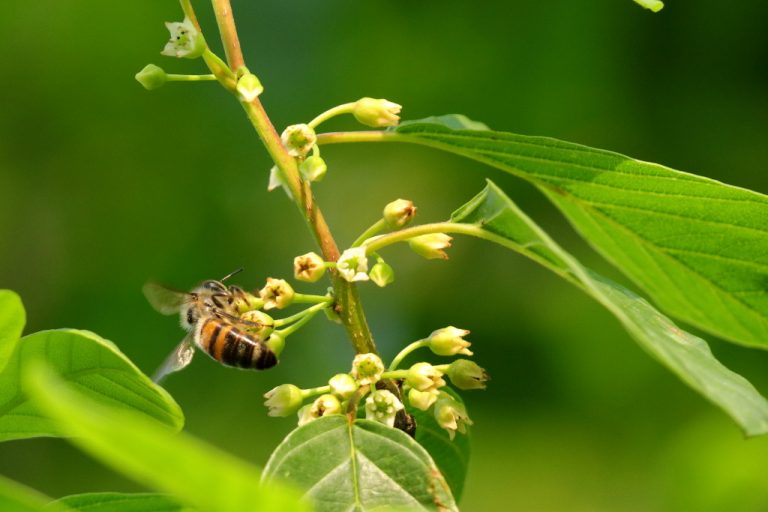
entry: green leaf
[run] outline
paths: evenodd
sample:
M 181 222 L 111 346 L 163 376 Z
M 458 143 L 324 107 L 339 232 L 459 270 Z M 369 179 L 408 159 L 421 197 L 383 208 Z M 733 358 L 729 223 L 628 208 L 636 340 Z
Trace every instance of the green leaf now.
M 471 428 L 467 427 L 467 434 L 456 434 L 452 441 L 446 430 L 440 427 L 435 419 L 433 408 L 426 411 L 409 408 L 408 412 L 414 416 L 417 426 L 415 436 L 416 441 L 427 450 L 451 489 L 456 502 L 460 502 L 463 491 L 470 455 L 470 436 Z M 463 405 L 463 401 L 459 395 L 447 388 L 442 389 L 449 394 Z
M 21 384 L 22 370 L 33 361 L 40 359 L 57 370 L 63 379 L 94 401 L 124 409 L 138 411 L 179 431 L 183 425 L 183 414 L 178 405 L 164 389 L 156 385 L 110 342 L 91 332 L 75 330 L 50 330 L 31 334 L 21 339 L 6 368 L 0 375 L 0 441 L 41 436 L 58 436 L 62 434 L 58 429 L 56 423 L 47 417 L 22 391 Z
M 661 309 L 696 326 L 727 339 L 756 347 L 768 348 L 768 199 L 765 195 L 610 152 L 548 138 L 523 136 L 501 132 L 451 129 L 453 125 L 432 118 L 430 122 L 412 122 L 397 128 L 396 133 L 386 133 L 385 138 L 422 144 L 466 156 L 532 182 L 553 201 L 585 239 L 651 296 Z
M 194 512 L 194 510 L 178 503 L 178 502 L 168 495 L 148 493 L 139 493 L 133 494 L 109 492 L 72 495 L 62 498 L 49 505 L 53 507 L 60 505 L 66 506 L 73 510 L 88 512 Z M 51 512 L 51 508 L 45 511 Z
M 417 120 L 404 121 L 389 131 L 401 131 L 401 128 L 411 125 L 430 124 L 435 124 L 444 126 L 452 130 L 467 130 L 484 131 L 489 130 L 488 126 L 481 122 L 472 120 L 466 116 L 461 114 L 449 114 L 440 116 L 432 116 Z
M 0 475 L 0 511 L 5 512 L 46 512 L 71 512 L 69 508 L 62 504 L 54 505 L 50 505 L 51 499 L 41 494 L 18 483 L 8 479 Z
M 454 213 L 452 219 L 456 222 L 472 224 L 487 234 L 487 238 L 536 260 L 581 288 L 613 313 L 641 347 L 680 377 L 688 385 L 721 408 L 737 422 L 748 436 L 768 433 L 768 403 L 747 380 L 723 366 L 712 354 L 705 341 L 680 329 L 671 321 L 652 307 L 648 302 L 617 284 L 588 270 L 560 247 L 529 218 L 493 183 L 489 182 L 488 186 L 477 196 Z
M 273 453 L 264 471 L 264 479 L 282 478 L 289 479 L 307 491 L 305 496 L 313 502 L 317 511 L 335 512 L 340 510 L 371 511 L 387 507 L 414 510 L 457 510 L 449 488 L 427 452 L 415 441 L 402 431 L 368 420 L 349 421 L 347 417 L 337 415 L 320 418 L 298 428 L 288 435 Z
M 240 512 L 257 507 L 262 510 L 291 512 L 308 510 L 306 506 L 298 501 L 297 493 L 278 483 L 261 486 L 259 469 L 247 463 L 183 433 L 176 434 L 168 427 L 128 409 L 109 407 L 92 399 L 77 391 L 49 369 L 35 363 L 27 369 L 24 376 L 25 390 L 34 400 L 35 404 L 56 422 L 61 431 L 72 437 L 71 441 L 85 451 L 116 470 L 155 490 L 169 493 L 181 502 L 205 512 Z M 257 433 L 243 437 L 243 442 L 259 442 Z
M 20 337 L 26 321 L 26 317 L 22 302 L 18 295 L 14 292 L 10 290 L 0 290 L 0 372 L 5 367 Z

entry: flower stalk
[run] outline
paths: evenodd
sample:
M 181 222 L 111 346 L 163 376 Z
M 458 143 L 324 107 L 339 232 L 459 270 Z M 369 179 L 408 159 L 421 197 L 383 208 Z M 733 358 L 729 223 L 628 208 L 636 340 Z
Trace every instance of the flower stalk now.
M 257 96 L 251 102 L 241 102 L 248 117 L 270 156 L 285 177 L 286 184 L 317 242 L 326 261 L 336 261 L 340 255 L 338 247 L 320 210 L 315 204 L 314 199 L 309 188 L 302 185 L 297 162 L 287 151 Z M 354 285 L 341 278 L 333 271 L 331 276 L 336 300 L 335 310 L 347 332 L 357 353 L 377 352 L 360 300 L 359 293 Z M 214 11 L 230 71 L 238 69 L 245 65 L 229 0 L 212 0 Z M 189 0 L 180 0 L 182 8 L 195 26 L 200 27 Z

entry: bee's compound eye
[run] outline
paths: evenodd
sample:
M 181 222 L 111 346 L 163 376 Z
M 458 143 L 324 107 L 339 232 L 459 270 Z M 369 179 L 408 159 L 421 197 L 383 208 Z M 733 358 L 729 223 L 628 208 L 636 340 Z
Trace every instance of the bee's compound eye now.
M 220 282 L 213 280 L 209 280 L 202 283 L 201 287 L 207 290 L 212 292 L 225 293 L 227 292 L 227 288 Z

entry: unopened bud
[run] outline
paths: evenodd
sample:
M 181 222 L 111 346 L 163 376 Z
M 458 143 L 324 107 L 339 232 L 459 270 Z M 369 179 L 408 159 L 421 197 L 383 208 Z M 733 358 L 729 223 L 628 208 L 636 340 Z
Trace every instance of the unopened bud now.
M 327 170 L 327 166 L 324 160 L 319 156 L 309 156 L 299 165 L 299 170 L 303 179 L 312 182 L 321 181 L 325 175 Z
M 285 344 L 285 336 L 274 330 L 264 344 L 276 355 L 274 356 L 279 356 L 284 348 Z
M 408 395 L 409 403 L 414 407 L 424 411 L 428 410 L 436 401 L 439 395 L 439 391 L 436 390 L 420 391 L 414 388 L 409 390 Z
M 329 380 L 329 385 L 331 389 L 331 392 L 343 400 L 350 399 L 357 390 L 359 386 L 353 377 L 348 374 L 337 374 Z
M 238 79 L 236 88 L 242 101 L 249 103 L 256 99 L 263 91 L 264 89 L 258 77 L 250 73 L 245 73 Z
M 432 332 L 428 339 L 429 343 L 429 347 L 433 353 L 443 356 L 450 356 L 460 354 L 471 356 L 474 354 L 469 350 L 471 343 L 463 339 L 464 336 L 468 335 L 470 331 L 450 326 L 445 328 L 439 329 Z
M 368 274 L 371 281 L 380 287 L 384 287 L 393 282 L 394 280 L 394 272 L 391 266 L 382 260 L 380 259 L 374 265 Z
M 372 385 L 379 381 L 384 371 L 384 365 L 382 361 L 377 355 L 371 353 L 357 354 L 353 361 L 351 375 L 356 380 L 359 385 Z
M 449 365 L 447 373 L 453 385 L 462 390 L 482 389 L 486 389 L 486 383 L 490 378 L 486 371 L 481 367 L 472 361 L 465 359 L 458 359 Z
M 429 363 L 421 362 L 413 365 L 408 371 L 406 378 L 406 383 L 411 387 L 420 391 L 426 391 L 435 390 L 446 385 L 445 381 L 442 377 L 443 373 Z
M 260 296 L 264 303 L 264 309 L 269 310 L 275 308 L 282 309 L 291 305 L 295 294 L 293 289 L 286 281 L 281 279 L 268 278 L 265 287 L 260 290 Z
M 365 409 L 366 411 L 366 419 L 373 420 L 384 424 L 390 427 L 394 427 L 394 422 L 398 411 L 402 410 L 404 407 L 398 398 L 391 392 L 387 390 L 374 390 L 366 399 Z
M 396 230 L 406 226 L 414 218 L 417 209 L 411 200 L 398 199 L 391 202 L 386 205 L 383 212 L 383 217 L 390 229 Z
M 135 75 L 135 79 L 147 90 L 153 90 L 163 86 L 167 80 L 167 74 L 163 69 L 153 64 L 149 64 Z
M 372 127 L 381 127 L 396 126 L 399 122 L 399 116 L 402 106 L 384 99 L 377 99 L 366 97 L 356 101 L 353 110 L 353 116 L 362 124 Z
M 301 389 L 294 385 L 290 384 L 284 384 L 276 387 L 264 395 L 266 399 L 265 404 L 269 409 L 268 416 L 283 417 L 288 416 L 296 412 L 302 404 L 303 400 Z
M 296 157 L 305 156 L 315 144 L 317 139 L 315 131 L 306 124 L 297 124 L 286 127 L 281 136 L 282 141 L 290 155 Z
M 409 245 L 413 251 L 427 259 L 448 259 L 448 255 L 443 250 L 451 246 L 452 237 L 443 233 L 434 233 L 410 238 Z
M 166 22 L 165 24 L 170 33 L 170 39 L 160 54 L 167 56 L 192 59 L 200 57 L 204 52 L 207 46 L 203 37 L 197 30 L 189 18 L 185 18 L 182 22 Z
M 270 336 L 274 329 L 274 320 L 270 315 L 258 310 L 251 310 L 243 313 L 240 318 L 246 330 L 260 340 L 265 340 Z
M 311 252 L 294 258 L 294 275 L 295 279 L 306 282 L 316 282 L 324 275 L 326 268 L 323 258 L 314 252 Z

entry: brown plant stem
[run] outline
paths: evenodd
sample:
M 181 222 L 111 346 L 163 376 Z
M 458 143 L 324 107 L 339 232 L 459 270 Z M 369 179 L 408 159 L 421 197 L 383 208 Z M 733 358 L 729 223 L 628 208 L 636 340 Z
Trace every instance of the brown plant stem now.
M 319 208 L 315 203 L 314 198 L 308 183 L 303 183 L 300 177 L 296 161 L 287 151 L 258 98 L 250 102 L 241 102 L 248 117 L 271 157 L 282 173 L 293 197 L 300 209 L 326 261 L 337 261 L 339 257 L 339 249 Z M 334 271 L 331 276 L 335 293 L 336 304 L 335 308 L 348 334 L 357 353 L 377 352 L 355 285 L 344 280 Z M 229 66 L 234 71 L 245 64 L 235 25 L 230 0 L 211 0 Z

